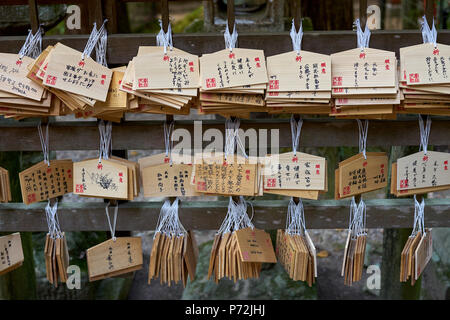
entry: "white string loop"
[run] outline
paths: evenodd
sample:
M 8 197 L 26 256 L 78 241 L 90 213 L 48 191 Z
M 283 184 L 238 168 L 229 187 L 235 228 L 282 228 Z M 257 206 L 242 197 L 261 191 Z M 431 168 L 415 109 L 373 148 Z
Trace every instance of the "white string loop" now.
M 294 201 L 292 197 L 291 198 L 288 206 L 288 210 L 286 224 L 286 228 L 285 233 L 292 235 L 305 235 L 306 229 L 303 204 L 301 199 L 299 199 L 297 205 Z
M 237 119 L 227 119 L 225 123 L 225 145 L 224 149 L 225 155 L 225 161 L 228 155 L 233 155 L 235 152 L 237 146 L 238 146 L 245 158 L 248 159 L 248 155 L 246 154 L 244 145 L 240 139 L 239 134 L 240 120 L 236 118 Z
M 423 236 L 425 232 L 424 223 L 424 212 L 425 202 L 423 197 L 420 203 L 416 200 L 416 195 L 414 195 L 415 212 L 414 213 L 414 223 L 412 232 L 411 236 L 415 236 L 418 232 L 421 232 Z
M 101 119 L 98 125 L 100 136 L 99 160 L 100 164 L 102 159 L 109 159 L 109 156 L 112 150 L 112 122 L 108 121 L 106 123 L 102 120 Z
M 118 206 L 119 208 L 118 202 L 114 208 L 114 212 L 113 221 L 112 225 L 111 222 L 109 211 L 110 202 L 108 202 L 105 207 L 105 211 L 107 218 L 109 226 L 110 231 L 111 233 L 112 239 L 115 243 L 116 239 L 115 234 L 117 218 L 118 210 Z
M 50 166 L 49 153 L 49 132 L 48 134 L 49 128 L 49 123 L 47 123 L 45 130 L 45 137 L 42 131 L 42 128 L 41 121 L 38 126 L 38 131 L 40 139 L 43 155 L 44 160 L 43 161 L 49 166 Z
M 302 127 L 303 123 L 303 121 L 301 118 L 297 121 L 295 120 L 294 115 L 292 115 L 290 121 L 291 128 L 292 146 L 293 152 L 295 156 L 299 145 L 299 140 Z
M 359 132 L 359 152 L 362 153 L 363 153 L 364 158 L 367 159 L 366 152 L 366 147 L 368 128 L 368 120 L 364 120 L 364 126 L 362 123 L 360 119 L 356 119 L 358 124 Z
M 423 150 L 425 155 L 426 153 L 427 155 L 427 149 L 429 137 L 431 126 L 431 120 L 430 116 L 427 116 L 426 125 L 424 126 L 423 120 L 421 115 L 418 115 L 419 122 L 420 136 L 420 142 L 419 151 Z
M 357 36 L 357 46 L 362 49 L 360 50 L 364 52 L 364 49 L 369 47 L 370 36 L 371 34 L 366 22 L 364 33 L 362 30 L 360 22 L 360 19 L 356 19 L 353 25 L 356 26 Z
M 173 147 L 173 141 L 172 136 L 174 128 L 174 121 L 172 121 L 168 126 L 166 121 L 165 123 L 164 121 L 164 133 L 165 149 L 166 157 L 169 157 L 170 165 L 172 165 L 172 157 L 171 155 Z
M 162 20 L 158 20 L 161 28 L 158 34 L 157 35 L 156 40 L 157 46 L 163 46 L 164 48 L 164 54 L 167 54 L 167 48 L 168 46 L 171 52 L 173 48 L 171 25 L 169 21 L 167 32 L 164 32 L 162 22 Z
M 48 202 L 45 208 L 47 222 L 49 231 L 49 236 L 53 239 L 57 238 L 61 238 L 62 234 L 61 230 L 57 213 L 58 203 L 57 199 L 53 206 L 51 206 L 50 201 L 49 199 Z
M 299 56 L 301 49 L 301 45 L 303 34 L 302 21 L 300 24 L 299 30 L 297 33 L 294 21 L 294 18 L 292 21 L 292 26 L 290 32 L 290 36 L 292 40 L 293 50 L 298 52 L 297 53 Z
M 170 237 L 175 237 L 184 236 L 187 232 L 181 222 L 179 218 L 179 203 L 180 201 L 178 196 L 171 205 L 170 200 L 166 200 L 161 208 L 160 213 L 158 220 L 157 226 L 154 237 L 155 238 L 157 233 L 162 233 Z
M 229 29 L 228 23 L 226 26 L 226 29 L 224 33 L 225 45 L 230 51 L 231 53 L 236 46 L 238 35 L 236 28 L 236 23 L 234 23 L 233 32 L 231 35 Z
M 25 56 L 30 56 L 31 58 L 35 58 L 41 54 L 42 50 L 42 37 L 43 31 L 42 27 L 39 27 L 39 28 L 33 36 L 32 30 L 29 30 L 29 32 L 26 39 L 24 44 L 20 50 L 19 53 L 19 59 L 21 59 Z
M 100 38 L 102 36 L 105 29 L 105 24 L 109 20 L 105 19 L 100 29 L 98 31 L 96 23 L 94 23 L 94 26 L 88 40 L 84 49 L 81 56 L 82 60 L 84 60 L 86 56 L 90 57 L 91 54 L 96 45 Z
M 437 31 L 435 27 L 434 21 L 434 17 L 433 20 L 432 27 L 430 30 L 425 14 L 422 18 L 424 19 L 421 22 L 421 30 L 423 39 L 423 43 L 432 43 L 436 49 L 437 46 Z
M 106 56 L 107 46 L 107 38 L 108 34 L 106 29 L 103 29 L 103 31 L 98 41 L 95 46 L 96 54 L 96 62 L 108 68 Z
M 351 200 L 350 207 L 349 225 L 349 229 L 353 238 L 362 235 L 367 234 L 366 229 L 366 207 L 365 202 L 361 198 L 358 204 L 356 204 L 354 195 Z

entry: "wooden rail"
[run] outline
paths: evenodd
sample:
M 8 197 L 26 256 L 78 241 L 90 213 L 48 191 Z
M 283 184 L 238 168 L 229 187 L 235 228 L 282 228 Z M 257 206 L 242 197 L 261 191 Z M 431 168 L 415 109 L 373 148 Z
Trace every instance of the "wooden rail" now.
M 356 33 L 352 31 L 313 31 L 303 33 L 302 50 L 326 54 L 352 49 L 356 47 Z M 139 46 L 145 46 L 156 45 L 156 34 L 112 34 L 108 36 L 107 56 L 108 64 L 115 65 L 123 65 L 128 63 L 137 53 Z M 277 33 L 239 33 L 238 46 L 242 48 L 251 48 L 264 50 L 266 57 L 292 50 L 292 43 L 288 32 L 279 32 Z M 225 47 L 223 34 L 206 33 L 194 33 L 190 34 L 173 34 L 173 40 L 174 46 L 193 54 L 200 55 L 204 53 L 210 53 L 224 49 Z M 398 57 L 399 48 L 419 44 L 423 42 L 420 31 L 404 30 L 402 31 L 374 31 L 371 36 L 370 43 L 371 48 L 395 51 Z M 73 48 L 82 51 L 90 35 L 57 35 L 43 36 L 43 47 L 60 42 Z M 8 36 L 0 38 L 0 52 L 18 53 L 25 40 L 25 36 Z M 450 30 L 438 30 L 438 43 L 450 44 Z
M 376 199 L 365 201 L 367 206 L 367 228 L 407 228 L 412 227 L 414 214 L 414 201 L 410 199 Z M 105 204 L 101 202 L 85 202 L 79 203 L 63 202 L 58 205 L 59 222 L 63 231 L 89 231 L 108 230 L 107 220 L 105 216 Z M 228 201 L 198 201 L 189 200 L 182 201 L 179 211 L 180 219 L 186 229 L 197 230 L 215 230 L 219 228 L 227 212 Z M 46 203 L 36 203 L 28 206 L 20 203 L 0 204 L 0 231 L 47 231 L 48 227 L 46 222 L 44 208 Z M 349 200 L 328 200 L 314 201 L 304 200 L 305 216 L 308 229 L 314 229 L 347 228 L 349 216 Z M 155 229 L 162 202 L 129 202 L 119 206 L 119 211 L 117 221 L 117 230 L 128 231 L 151 230 Z M 284 200 L 255 200 L 251 202 L 254 208 L 253 222 L 255 227 L 268 230 L 273 229 L 284 228 L 288 202 Z M 450 199 L 426 199 L 425 214 L 425 226 L 430 227 L 450 227 Z M 251 217 L 251 208 L 247 210 Z
M 354 120 L 345 120 L 325 118 L 318 118 L 314 119 L 305 119 L 302 130 L 300 147 L 323 147 L 358 146 L 358 128 Z M 112 134 L 113 149 L 133 150 L 164 149 L 163 121 L 150 120 L 152 121 L 126 121 L 122 123 L 113 125 Z M 62 121 L 60 122 L 50 122 L 49 132 L 50 150 L 54 151 L 67 150 L 98 150 L 99 133 L 96 121 Z M 408 120 L 386 121 L 370 121 L 367 145 L 371 147 L 382 146 L 414 146 L 419 144 L 420 138 L 417 117 L 407 117 Z M 42 151 L 37 130 L 38 121 L 19 122 L 15 121 L 0 121 L 0 151 Z M 279 129 L 279 148 L 291 147 L 291 136 L 289 119 L 252 119 L 240 121 L 242 130 L 253 129 L 265 129 L 270 130 Z M 449 146 L 450 126 L 449 121 L 438 119 L 433 119 L 432 128 L 429 139 L 429 145 L 442 146 Z M 202 133 L 211 128 L 218 129 L 224 131 L 224 120 L 202 120 Z M 194 136 L 194 120 L 176 120 L 175 129 L 187 129 L 190 133 L 193 142 Z M 270 148 L 270 141 L 271 131 L 267 131 L 268 140 L 267 144 Z M 255 146 L 250 146 L 251 150 Z

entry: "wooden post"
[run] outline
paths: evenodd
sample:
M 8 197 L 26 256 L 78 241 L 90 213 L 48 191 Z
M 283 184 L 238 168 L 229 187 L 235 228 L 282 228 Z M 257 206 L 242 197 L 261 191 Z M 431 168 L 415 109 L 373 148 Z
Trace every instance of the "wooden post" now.
M 37 0 L 28 0 L 29 10 L 30 21 L 31 27 L 33 34 L 39 29 L 39 14 L 37 4 Z
M 361 28 L 364 32 L 366 23 L 367 17 L 367 0 L 359 0 L 359 16 Z
M 228 26 L 230 34 L 232 34 L 234 30 L 235 18 L 235 13 L 234 0 L 228 0 L 227 3 L 227 12 Z

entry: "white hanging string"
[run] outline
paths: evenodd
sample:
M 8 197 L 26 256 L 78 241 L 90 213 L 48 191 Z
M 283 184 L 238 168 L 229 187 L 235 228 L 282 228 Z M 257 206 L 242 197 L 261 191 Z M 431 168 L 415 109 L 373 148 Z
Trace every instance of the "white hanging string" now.
M 159 22 L 161 28 L 158 34 L 157 35 L 156 40 L 157 46 L 163 46 L 164 48 L 164 54 L 168 53 L 167 52 L 167 46 L 172 52 L 173 47 L 172 36 L 171 25 L 169 21 L 167 32 L 164 32 L 162 22 L 160 19 Z
M 360 235 L 366 234 L 366 207 L 365 202 L 361 198 L 358 204 L 356 204 L 354 195 L 351 200 L 350 206 L 349 227 L 350 232 L 351 230 L 352 238 Z
M 40 139 L 43 155 L 44 160 L 43 161 L 49 166 L 50 166 L 49 153 L 49 132 L 48 134 L 49 127 L 49 123 L 47 123 L 45 131 L 45 137 L 43 134 L 42 130 L 41 121 L 38 126 L 38 131 Z
M 99 160 L 99 164 L 100 163 L 102 159 L 109 159 L 109 156 L 112 149 L 112 123 L 109 121 L 107 121 L 106 126 L 103 120 L 100 120 L 99 124 L 98 124 L 100 136 Z
M 225 123 L 225 145 L 224 149 L 225 155 L 226 160 L 228 155 L 234 155 L 237 145 L 239 147 L 242 153 L 247 160 L 249 155 L 246 154 L 244 145 L 241 140 L 239 136 L 240 119 L 227 119 Z
M 170 237 L 178 236 L 177 237 L 185 235 L 187 232 L 181 222 L 179 218 L 179 203 L 180 201 L 178 196 L 172 204 L 167 199 L 162 206 L 158 220 L 157 226 L 154 237 L 155 237 L 157 233 L 163 233 Z
M 115 243 L 116 239 L 115 234 L 117 218 L 118 210 L 118 206 L 119 208 L 118 202 L 114 208 L 113 224 L 111 221 L 109 211 L 110 202 L 108 202 L 105 207 L 105 211 L 107 218 L 109 226 L 110 231 L 111 233 L 112 239 Z
M 81 57 L 83 61 L 87 55 L 89 58 L 91 54 L 96 45 L 100 38 L 103 34 L 103 32 L 105 29 L 105 24 L 109 20 L 105 19 L 100 29 L 98 31 L 97 28 L 96 23 L 95 23 L 89 38 L 83 51 Z
M 290 32 L 290 36 L 292 40 L 293 49 L 295 52 L 296 50 L 298 55 L 300 54 L 302 38 L 303 36 L 302 21 L 300 24 L 299 30 L 297 33 L 294 21 L 294 19 L 292 19 L 292 26 Z
M 29 32 L 26 39 L 24 44 L 20 50 L 19 53 L 19 59 L 21 59 L 25 56 L 30 56 L 31 58 L 35 58 L 41 53 L 42 49 L 42 38 L 43 30 L 40 26 L 39 28 L 33 36 L 32 30 L 29 30 Z
M 236 46 L 238 35 L 236 28 L 236 23 L 234 23 L 233 32 L 234 33 L 230 34 L 228 23 L 227 23 L 225 32 L 224 33 L 225 45 L 232 53 L 232 51 Z
M 172 165 L 172 158 L 171 154 L 173 147 L 173 143 L 172 136 L 174 128 L 174 122 L 172 121 L 168 126 L 166 121 L 165 123 L 164 121 L 164 131 L 165 149 L 166 157 L 169 157 L 170 165 Z
M 431 120 L 430 116 L 427 116 L 426 125 L 424 126 L 423 120 L 421 115 L 419 113 L 418 117 L 419 121 L 420 137 L 420 142 L 419 151 L 423 150 L 425 155 L 426 153 L 427 155 L 427 149 L 429 137 L 431 126 Z
M 299 145 L 299 140 L 302 127 L 303 121 L 301 118 L 297 121 L 295 120 L 294 115 L 292 115 L 290 121 L 291 128 L 292 146 L 293 152 L 295 156 Z
M 362 153 L 363 153 L 364 158 L 367 159 L 366 154 L 366 145 L 368 129 L 368 120 L 364 120 L 364 126 L 362 123 L 360 119 L 356 119 L 358 124 L 359 132 L 359 152 Z
M 357 29 L 357 45 L 363 52 L 364 48 L 368 48 L 369 46 L 370 37 L 371 33 L 366 22 L 364 33 L 362 30 L 360 22 L 360 19 L 356 19 L 354 23 L 354 27 L 355 25 Z
M 421 22 L 421 30 L 423 39 L 423 43 L 432 43 L 436 49 L 437 46 L 437 31 L 435 27 L 434 21 L 434 17 L 433 19 L 432 28 L 431 30 L 429 26 L 425 14 L 422 18 L 424 19 Z
M 57 213 L 58 202 L 56 201 L 52 207 L 49 199 L 48 202 L 45 208 L 46 216 L 49 232 L 50 237 L 53 239 L 57 238 L 61 238 L 62 234 Z
M 286 227 L 286 233 L 293 235 L 305 235 L 306 230 L 304 214 L 304 209 L 303 204 L 301 199 L 299 199 L 297 205 L 294 201 L 292 197 L 291 198 L 288 207 L 288 211 Z
M 424 223 L 424 210 L 425 202 L 423 197 L 420 203 L 417 200 L 416 195 L 414 195 L 415 212 L 414 213 L 414 222 L 413 229 L 411 235 L 411 236 L 415 236 L 420 230 L 423 236 L 425 232 Z
M 251 203 L 244 200 L 243 196 L 239 196 L 239 201 L 237 204 L 230 195 L 227 214 L 220 227 L 216 234 L 223 234 L 232 232 L 240 229 L 249 228 L 254 229 L 254 226 L 252 222 L 254 211 L 253 205 Z M 247 213 L 248 204 L 251 207 L 252 213 L 251 219 Z
M 96 62 L 108 68 L 106 56 L 107 46 L 107 31 L 108 30 L 104 29 L 98 41 L 95 46 L 96 52 Z

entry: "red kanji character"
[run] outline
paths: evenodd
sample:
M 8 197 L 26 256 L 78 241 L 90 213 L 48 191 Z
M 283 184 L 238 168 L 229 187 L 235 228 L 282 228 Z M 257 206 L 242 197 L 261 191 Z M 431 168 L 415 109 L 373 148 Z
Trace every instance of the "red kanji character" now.
M 350 186 L 346 186 L 345 188 L 344 186 L 343 193 L 345 195 L 346 195 L 350 193 Z
M 260 60 L 260 58 L 259 57 L 255 57 L 254 61 L 255 60 L 257 62 L 261 61 Z
M 231 59 L 235 58 L 235 53 L 230 53 L 229 56 L 230 60 Z
M 105 80 L 101 80 L 101 85 L 104 85 L 105 84 Z
M 326 69 L 324 68 L 322 68 L 322 72 L 321 70 L 322 74 L 326 74 Z
M 295 156 L 292 158 L 292 162 L 294 162 L 298 163 L 298 158 L 299 157 Z
M 275 89 L 279 89 L 279 80 L 270 80 L 269 83 L 269 89 L 273 90 Z
M 199 182 L 201 181 L 197 182 L 197 190 L 204 191 L 206 190 L 206 183 L 204 182 Z
M 271 179 L 267 179 L 267 187 L 275 187 L 276 183 L 276 179 L 274 178 L 269 178 Z
M 123 178 L 120 178 L 119 181 L 121 183 L 123 183 Z
M 409 78 L 411 83 L 418 83 L 419 81 L 419 74 L 417 73 L 413 74 L 409 74 Z
M 406 179 L 402 180 L 400 182 L 400 188 L 401 188 L 403 189 L 408 187 L 408 180 Z
M 189 63 L 189 66 L 194 66 L 194 64 L 191 60 Z
M 368 163 L 367 162 L 366 160 L 364 163 L 363 161 L 363 167 L 366 167 Z
M 170 162 L 170 158 L 166 157 L 164 159 L 164 163 L 169 163 Z
M 29 194 L 27 197 L 28 201 L 28 203 L 36 202 L 36 195 L 34 192 L 33 194 Z
M 301 62 L 302 58 L 300 55 L 297 55 L 296 57 L 296 61 L 299 62 Z
M 206 87 L 209 88 L 216 87 L 216 79 L 214 78 L 209 78 L 207 79 L 206 80 Z
M 118 177 L 123 177 L 123 173 L 121 172 L 120 171 L 118 175 L 120 176 Z
M 83 67 L 85 66 L 85 64 L 84 60 L 81 60 L 78 64 L 78 66 Z
M 385 64 L 390 64 L 390 60 L 389 59 L 385 59 Z
M 105 74 L 102 74 L 101 77 L 102 79 L 106 79 L 107 78 Z
M 194 72 L 194 68 L 192 67 L 190 67 L 190 72 Z
M 163 61 L 168 61 L 169 59 L 168 55 L 166 53 L 163 58 Z
M 320 164 L 316 164 L 315 168 L 318 169 L 320 169 Z
M 101 163 L 99 163 L 97 167 L 98 170 L 102 170 L 103 167 Z
M 444 163 L 444 165 L 448 165 L 448 160 L 445 160 Z
M 138 80 L 138 86 L 141 87 L 147 87 L 148 85 L 148 78 L 141 78 L 139 79 Z
M 362 59 L 366 57 L 366 56 L 365 52 L 361 52 L 359 56 L 359 58 L 363 58 Z
M 20 66 L 22 64 L 22 60 L 20 59 L 19 58 L 16 62 L 16 65 Z
M 428 156 L 424 156 L 423 159 L 423 161 L 427 161 L 428 160 Z
M 57 77 L 49 75 L 48 75 L 46 80 L 46 84 L 53 85 L 55 85 L 57 78 Z
M 258 68 L 262 67 L 261 66 L 259 62 L 257 63 L 256 64 L 257 69 Z
M 316 170 L 316 174 L 319 175 L 320 174 L 320 170 Z
M 445 166 L 444 169 L 445 170 L 447 171 L 448 170 L 448 166 Z
M 322 62 L 321 65 L 321 67 L 324 67 L 322 68 L 326 67 L 326 63 L 324 62 Z
M 389 65 L 385 65 L 385 70 L 390 70 L 390 66 Z
M 76 193 L 83 193 L 84 191 L 83 184 L 76 184 Z
M 122 81 L 123 80 L 119 80 L 119 85 L 121 85 Z
M 47 173 L 51 173 L 52 170 L 49 166 L 47 169 Z
M 342 77 L 338 76 L 340 77 L 333 77 L 333 80 L 332 85 L 335 86 L 342 86 Z
M 436 48 L 434 48 L 433 53 L 433 55 L 439 55 L 439 50 Z
M 269 96 L 277 96 L 280 94 L 277 92 L 269 92 Z

